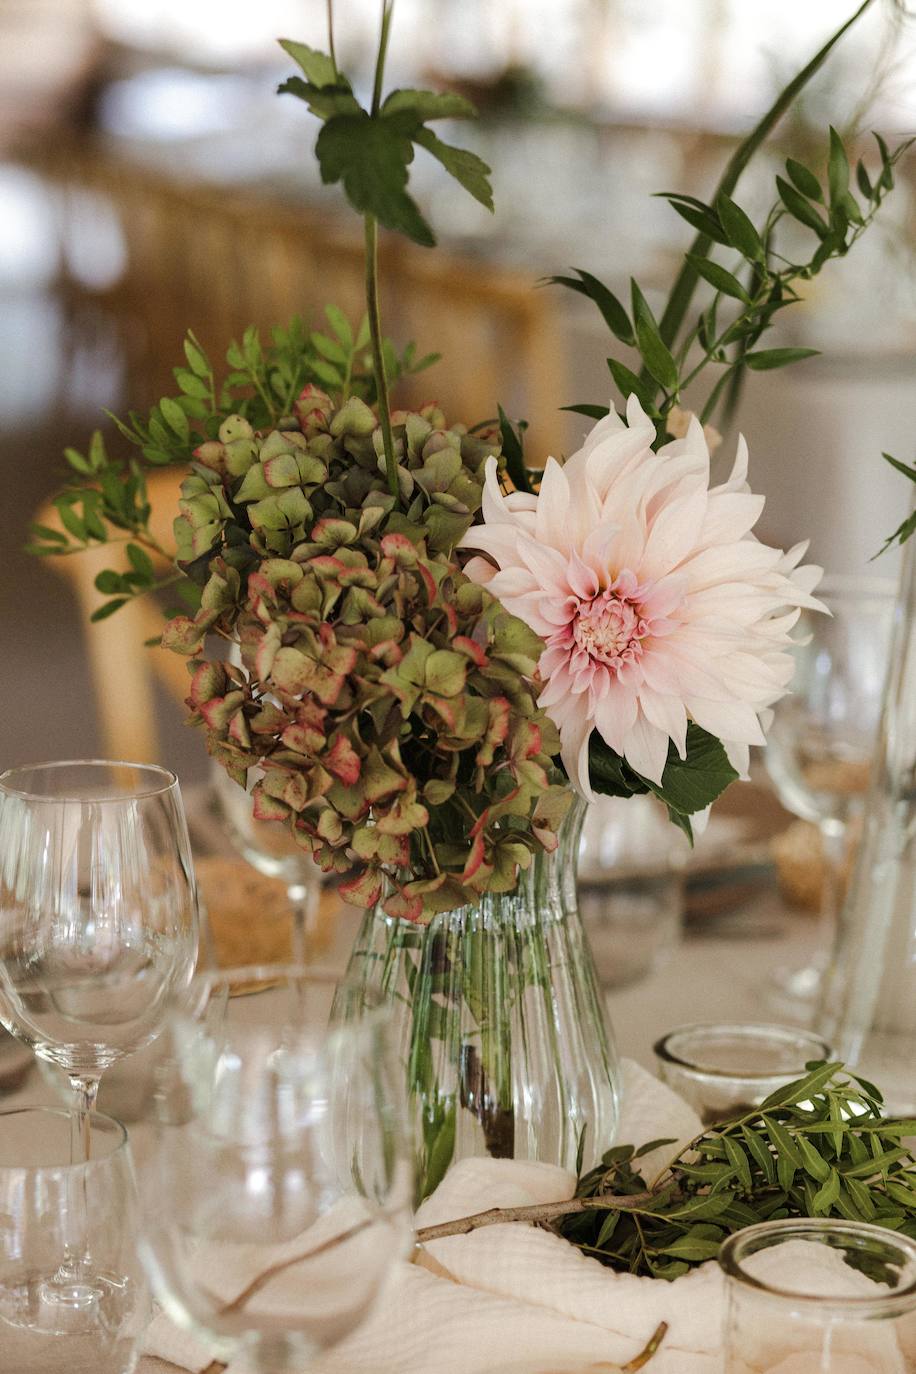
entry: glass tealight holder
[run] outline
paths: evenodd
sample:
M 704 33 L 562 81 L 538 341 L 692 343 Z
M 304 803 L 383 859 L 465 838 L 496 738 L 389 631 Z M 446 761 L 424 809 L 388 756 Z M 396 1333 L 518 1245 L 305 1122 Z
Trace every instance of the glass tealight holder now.
M 878 1226 L 834 1220 L 791 1219 L 753 1225 L 725 1239 L 717 1258 L 726 1278 L 724 1333 L 724 1374 L 901 1374 L 916 1368 L 916 1241 Z
M 831 1047 L 819 1037 L 803 1029 L 769 1024 L 733 1023 L 705 1023 L 676 1028 L 657 1041 L 654 1047 L 660 1078 L 694 1108 L 705 1125 L 732 1119 L 753 1109 L 775 1090 L 805 1074 L 807 1062 L 831 1059 Z

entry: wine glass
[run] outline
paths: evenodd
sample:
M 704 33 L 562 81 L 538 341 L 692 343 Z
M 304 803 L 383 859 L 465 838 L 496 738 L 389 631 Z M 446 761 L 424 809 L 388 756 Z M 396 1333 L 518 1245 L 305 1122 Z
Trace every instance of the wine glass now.
M 160 767 L 107 761 L 52 762 L 0 773 L 0 1022 L 43 1059 L 66 1070 L 76 1099 L 74 1158 L 89 1159 L 89 1120 L 102 1074 L 112 1063 L 149 1043 L 160 1030 L 172 992 L 191 978 L 197 951 L 197 906 L 188 835 L 178 782 L 173 774 Z
M 225 831 L 237 852 L 261 874 L 284 881 L 292 914 L 292 958 L 297 962 L 305 959 L 312 941 L 322 880 L 321 872 L 306 850 L 297 844 L 287 827 L 276 822 L 258 820 L 254 817 L 251 790 L 262 774 L 259 768 L 248 769 L 247 787 L 243 788 L 232 779 L 222 766 L 214 764 L 211 770 L 213 794 Z
M 803 612 L 800 624 L 803 637 L 795 646 L 796 670 L 790 693 L 777 706 L 764 753 L 768 771 L 783 804 L 796 816 L 816 824 L 821 834 L 826 873 L 825 893 L 821 905 L 818 951 L 809 966 L 777 973 L 777 985 L 793 999 L 813 1006 L 830 960 L 843 898 L 850 822 L 862 812 L 879 717 L 892 628 L 895 587 L 890 581 L 853 577 L 826 578 L 816 592 L 831 614 Z
M 345 1338 L 368 1314 L 397 1255 L 409 1247 L 412 1182 L 402 1073 L 388 1043 L 387 1012 L 379 1005 L 357 1021 L 344 1023 L 350 998 L 365 997 L 363 989 L 335 988 L 334 976 L 291 964 L 198 974 L 160 1042 L 167 1053 L 154 1105 L 155 1145 L 142 1177 L 150 1199 L 141 1250 L 157 1297 L 171 1319 L 206 1342 L 220 1360 L 244 1357 L 263 1374 L 302 1374 L 303 1364 Z
M 0 1111 L 0 1367 L 8 1374 L 129 1374 L 135 1366 L 137 1348 L 149 1316 L 148 1286 L 138 1255 L 138 1203 L 124 1127 L 110 1118 L 94 1114 L 91 1119 L 92 1159 L 89 1163 L 69 1164 L 70 1124 L 67 1112 L 42 1106 Z M 74 1201 L 84 1213 L 86 1241 L 94 1258 L 95 1280 L 92 1302 L 60 1302 L 59 1275 L 72 1258 Z

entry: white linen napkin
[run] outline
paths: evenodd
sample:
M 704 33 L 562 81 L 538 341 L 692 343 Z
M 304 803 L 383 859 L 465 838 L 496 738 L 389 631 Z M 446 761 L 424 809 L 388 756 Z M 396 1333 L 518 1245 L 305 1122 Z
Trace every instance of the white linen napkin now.
M 526 1225 L 502 1224 L 429 1243 L 417 1263 L 397 1262 L 370 1316 L 352 1336 L 313 1365 L 314 1374 L 474 1374 L 596 1374 L 635 1358 L 663 1320 L 670 1328 L 648 1368 L 655 1374 L 722 1374 L 723 1276 L 713 1261 L 671 1283 L 612 1272 L 548 1231 Z M 432 1225 L 494 1207 L 545 1203 L 573 1196 L 575 1180 L 570 1172 L 544 1164 L 479 1158 L 458 1162 L 418 1211 L 417 1227 Z M 638 1145 L 667 1135 L 684 1144 L 703 1128 L 690 1107 L 633 1062 L 623 1061 L 623 1106 L 617 1140 Z M 198 1374 L 213 1356 L 160 1316 L 149 1329 L 145 1349 Z M 825 1285 L 835 1285 L 838 1253 L 800 1242 L 797 1254 L 786 1246 L 759 1256 L 760 1268 L 778 1262 L 783 1281 L 823 1268 Z M 775 1353 L 769 1374 L 807 1374 L 804 1357 Z M 678 1147 L 665 1146 L 643 1161 L 649 1181 Z M 910 1367 L 888 1347 L 879 1374 L 898 1374 Z M 867 1374 L 854 1345 L 841 1367 L 843 1374 Z M 843 1264 L 843 1280 L 858 1291 L 872 1282 Z M 243 1362 L 235 1361 L 228 1374 L 246 1374 Z

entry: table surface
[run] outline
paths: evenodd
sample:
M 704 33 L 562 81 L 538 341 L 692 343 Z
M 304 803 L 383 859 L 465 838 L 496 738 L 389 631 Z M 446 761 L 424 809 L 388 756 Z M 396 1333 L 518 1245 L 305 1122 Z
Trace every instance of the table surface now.
M 650 1070 L 654 1067 L 652 1046 L 661 1034 L 678 1025 L 704 1020 L 785 1021 L 793 1019 L 790 1009 L 775 1006 L 768 993 L 768 977 L 780 967 L 802 965 L 812 948 L 815 922 L 809 917 L 785 911 L 774 890 L 767 890 L 737 912 L 689 928 L 666 962 L 645 979 L 608 992 L 608 1005 L 620 1055 L 635 1059 Z M 55 1101 L 52 1087 L 34 1070 L 20 1089 L 2 1099 L 3 1107 L 33 1105 Z M 327 963 L 342 969 L 358 915 L 351 919 L 347 914 L 339 924 Z M 146 1356 L 138 1363 L 137 1374 L 174 1374 L 176 1367 Z

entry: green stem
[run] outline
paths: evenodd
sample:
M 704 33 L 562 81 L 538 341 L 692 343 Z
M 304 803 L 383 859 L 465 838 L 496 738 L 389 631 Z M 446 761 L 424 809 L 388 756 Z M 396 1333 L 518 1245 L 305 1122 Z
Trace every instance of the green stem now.
M 327 16 L 328 46 L 330 55 L 334 70 L 336 80 L 339 81 L 339 69 L 337 64 L 334 37 L 333 10 L 333 0 L 327 0 L 326 6 Z
M 751 159 L 799 94 L 821 67 L 834 47 L 872 4 L 874 0 L 865 0 L 855 12 L 784 89 L 748 136 L 738 147 L 726 167 L 712 200 L 713 206 L 720 193 L 730 195 Z M 678 334 L 700 278 L 695 268 L 685 259 L 674 284 L 660 322 L 661 339 L 671 348 Z M 689 252 L 705 258 L 712 241 L 702 233 L 697 235 Z M 651 381 L 647 370 L 643 367 L 640 380 Z
M 368 213 L 365 217 L 365 242 L 366 298 L 378 405 L 388 486 L 392 496 L 398 501 L 400 493 L 397 466 L 391 427 L 387 378 L 384 360 L 378 290 L 378 228 L 375 216 Z
M 382 335 L 378 289 L 378 225 L 374 215 L 365 215 L 365 271 L 367 308 L 375 379 L 386 472 L 389 490 L 397 503 L 400 495 L 397 466 L 391 427 L 387 376 L 382 345 Z M 381 105 L 384 70 L 393 13 L 394 0 L 382 0 L 382 10 L 379 43 L 375 68 L 371 113 L 373 119 L 377 116 Z

